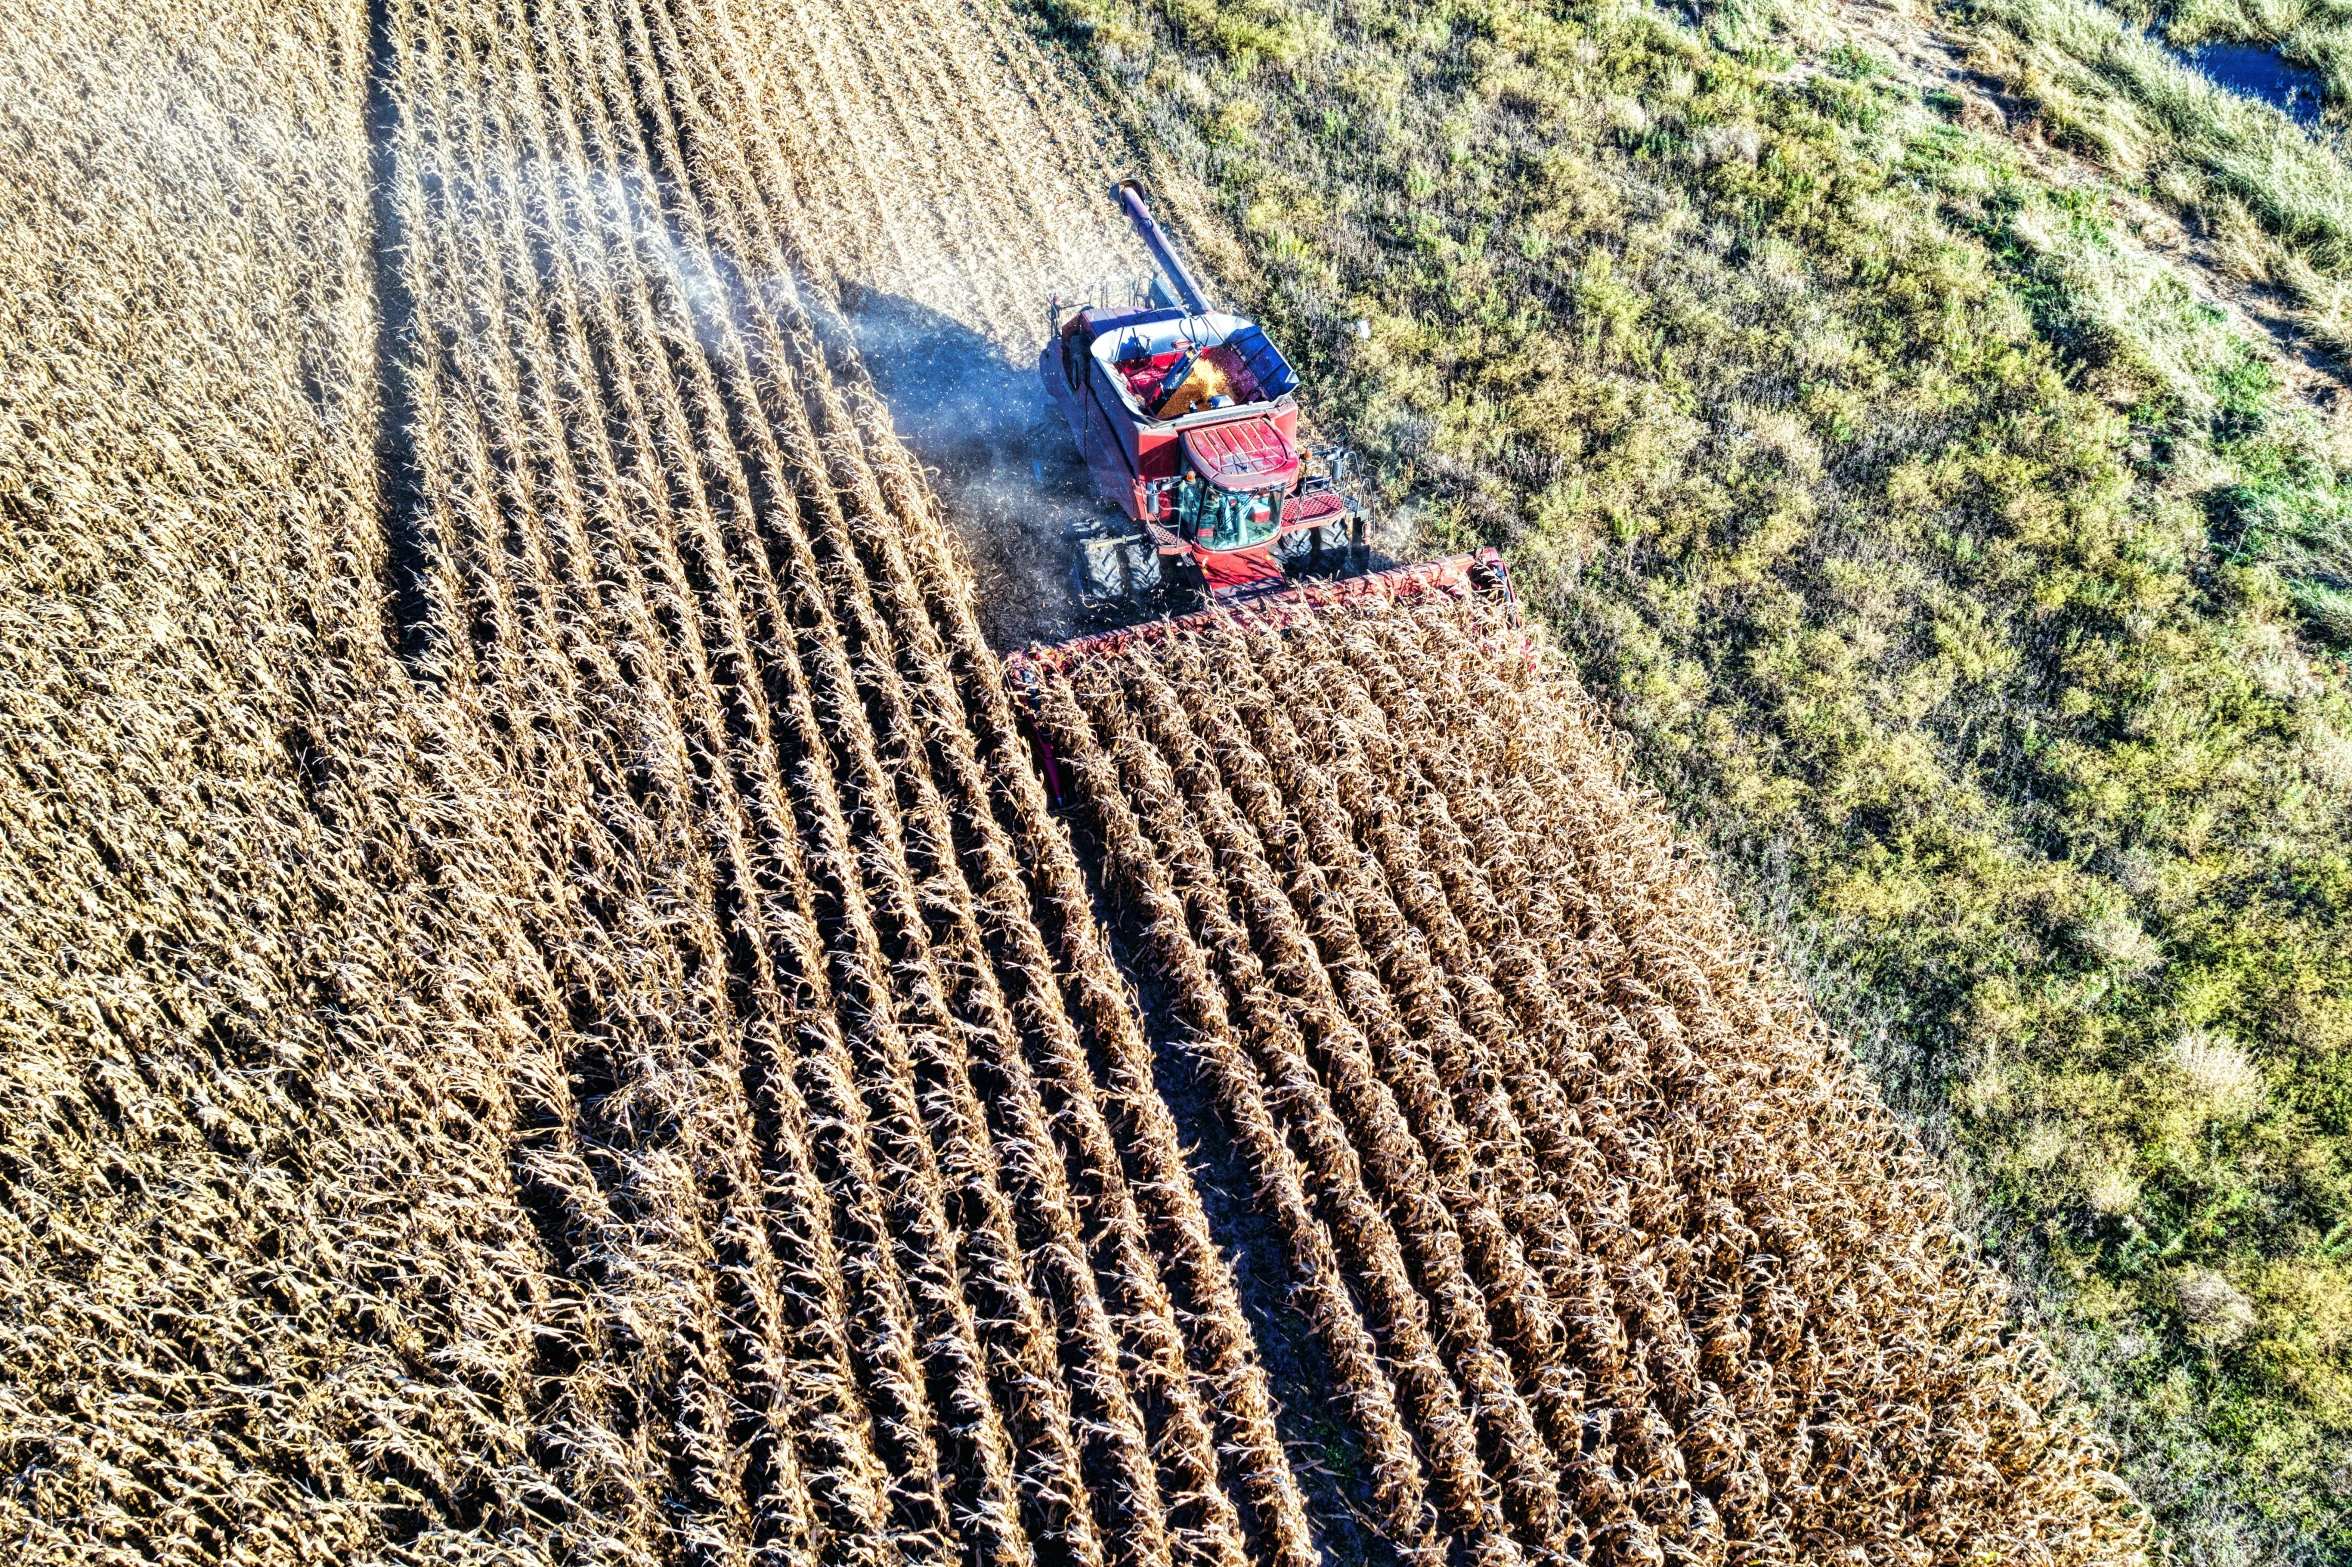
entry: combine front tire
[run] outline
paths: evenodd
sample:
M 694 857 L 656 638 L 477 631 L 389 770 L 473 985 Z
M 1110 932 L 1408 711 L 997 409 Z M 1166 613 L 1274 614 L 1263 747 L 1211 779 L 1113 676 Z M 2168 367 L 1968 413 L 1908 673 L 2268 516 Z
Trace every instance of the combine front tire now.
M 1157 554 L 1142 535 L 1105 528 L 1073 529 L 1073 591 L 1080 611 L 1090 613 L 1127 607 L 1159 585 L 1160 575 Z

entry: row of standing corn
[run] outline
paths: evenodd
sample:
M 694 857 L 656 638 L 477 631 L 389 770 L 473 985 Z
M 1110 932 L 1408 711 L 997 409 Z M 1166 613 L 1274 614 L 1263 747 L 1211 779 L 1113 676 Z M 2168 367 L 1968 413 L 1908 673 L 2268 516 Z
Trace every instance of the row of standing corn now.
M 1536 643 L 1487 602 L 1432 594 L 1285 616 L 1225 615 L 1040 667 L 1035 708 L 1146 957 L 1199 1046 L 1200 1066 L 1282 1225 L 1299 1290 L 1347 1387 L 1393 1534 L 1434 1555 L 1449 1536 L 1478 1561 L 2128 1561 L 2144 1548 L 2143 1527 L 2027 1338 L 2010 1338 L 1996 1281 L 1966 1251 L 1917 1149 L 1806 1010 L 1771 978 L 1707 878 L 1627 779 L 1604 725 Z

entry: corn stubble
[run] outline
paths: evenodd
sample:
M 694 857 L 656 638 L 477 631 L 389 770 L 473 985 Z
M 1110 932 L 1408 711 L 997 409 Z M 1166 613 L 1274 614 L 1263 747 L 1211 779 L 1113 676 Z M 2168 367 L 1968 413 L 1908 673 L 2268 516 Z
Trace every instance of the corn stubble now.
M 1964 1248 L 1918 1147 L 1740 932 L 1704 868 L 1674 843 L 1656 803 L 1630 785 L 1605 723 L 1545 652 L 1485 603 L 1436 598 L 1278 619 L 1244 613 L 1068 662 L 1042 677 L 1037 708 L 1113 890 L 1284 1235 L 1300 1300 L 1343 1384 L 1390 1534 L 1427 1562 L 2127 1562 L 2144 1555 L 2144 1528 L 2029 1337 L 2008 1331 L 1999 1281 Z
M 0 190 L 0 746 L 0 1537 L 25 1561 L 532 1561 L 1305 1567 L 1320 1557 L 1250 1328 L 1081 864 L 1045 800 L 924 481 L 897 442 L 826 287 L 779 107 L 806 87 L 711 0 L 388 0 L 380 8 L 61 4 L 0 28 L 27 90 L 3 102 L 12 178 Z M 1271 628 L 1236 622 L 1147 660 L 1086 667 L 1048 703 L 1121 894 L 1280 1228 L 1389 1536 L 1412 1559 L 1480 1561 L 2125 1559 L 2135 1542 L 2028 1342 L 2006 1343 L 1992 1282 L 1958 1251 L 1916 1154 L 1740 944 L 1567 685 L 1535 676 L 1471 610 Z

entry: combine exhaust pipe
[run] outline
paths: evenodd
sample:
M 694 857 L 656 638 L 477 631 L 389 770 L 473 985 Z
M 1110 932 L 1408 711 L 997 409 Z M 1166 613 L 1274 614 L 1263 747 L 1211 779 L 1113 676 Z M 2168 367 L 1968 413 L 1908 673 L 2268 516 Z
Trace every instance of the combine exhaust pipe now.
M 1213 308 L 1199 284 L 1180 260 L 1168 238 L 1150 214 L 1144 202 L 1145 189 L 1138 180 L 1124 179 L 1114 188 L 1131 222 L 1153 257 L 1164 279 L 1171 287 L 1178 303 L 1195 315 L 1208 315 Z

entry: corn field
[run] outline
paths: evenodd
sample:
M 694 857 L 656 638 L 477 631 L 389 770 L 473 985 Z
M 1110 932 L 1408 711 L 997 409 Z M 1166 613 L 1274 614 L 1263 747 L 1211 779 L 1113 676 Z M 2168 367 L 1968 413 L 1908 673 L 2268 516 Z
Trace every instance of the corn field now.
M 383 0 L 379 6 L 60 2 L 0 22 L 22 91 L 0 102 L 0 1097 L 0 1535 L 24 1562 L 645 1562 L 1307 1567 L 1324 1535 L 1230 1250 L 1204 1203 L 1168 1074 L 1197 1072 L 1241 1146 L 1351 1434 L 1376 1530 L 1409 1561 L 2129 1560 L 2138 1528 L 1901 1131 L 1745 943 L 1573 690 L 1476 604 L 1216 626 L 1143 656 L 1074 663 L 1035 711 L 1077 781 L 1085 861 L 1047 798 L 934 496 L 897 439 L 837 304 L 834 235 L 803 203 L 855 176 L 859 149 L 798 134 L 813 76 L 772 64 L 793 43 L 709 0 Z M 887 143 L 922 105 L 865 13 L 847 13 L 867 72 L 830 102 Z
M 1343 1381 L 1391 1535 L 1426 1562 L 2121 1561 L 2142 1544 L 2032 1340 L 2007 1336 L 1999 1281 L 1956 1241 L 1947 1204 L 1914 1143 L 1739 930 L 1703 866 L 1672 839 L 1658 804 L 1630 787 L 1606 726 L 1569 677 L 1491 601 L 1437 593 L 1296 613 L 1233 616 L 1033 666 L 1035 708 L 1134 934 L 1281 1227 L 1305 1308 Z

